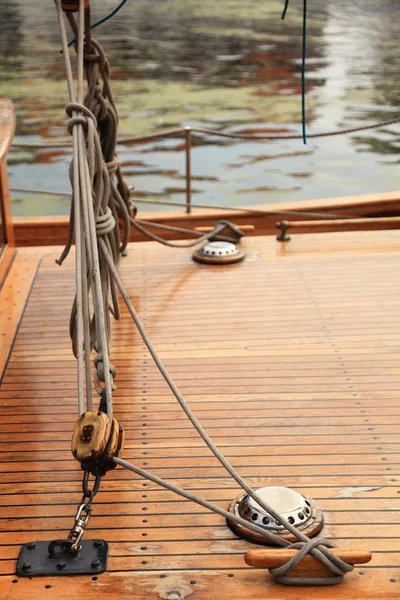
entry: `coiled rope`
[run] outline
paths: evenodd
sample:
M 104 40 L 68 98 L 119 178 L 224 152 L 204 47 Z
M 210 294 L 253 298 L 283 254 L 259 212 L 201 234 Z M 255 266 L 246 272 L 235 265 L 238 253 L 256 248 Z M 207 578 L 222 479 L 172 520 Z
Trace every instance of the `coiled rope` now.
M 334 577 L 315 579 L 306 577 L 295 581 L 284 575 L 294 562 L 289 561 L 283 569 L 270 571 L 280 583 L 311 585 L 331 585 L 340 581 L 353 567 L 336 558 L 328 549 L 334 545 L 323 537 L 312 541 L 264 502 L 249 486 L 214 444 L 182 396 L 158 355 L 133 306 L 118 273 L 119 252 L 125 247 L 120 240 L 117 216 L 124 219 L 124 241 L 131 220 L 126 203 L 127 188 L 120 174 L 118 159 L 115 153 L 117 116 L 108 82 L 109 66 L 99 43 L 90 39 L 84 35 L 84 0 L 79 0 L 78 26 L 70 13 L 68 19 L 77 38 L 78 68 L 78 91 L 76 99 L 62 8 L 59 0 L 55 0 L 58 14 L 70 100 L 66 110 L 70 118 L 68 128 L 73 137 L 73 160 L 70 173 L 73 190 L 73 208 L 69 241 L 59 263 L 65 258 L 75 236 L 76 252 L 76 295 L 71 321 L 71 330 L 74 341 L 74 350 L 78 360 L 78 396 L 79 414 L 85 409 L 85 381 L 86 385 L 86 402 L 89 407 L 90 371 L 90 354 L 93 347 L 98 352 L 95 360 L 100 393 L 104 390 L 108 415 L 112 417 L 112 396 L 113 382 L 116 372 L 109 360 L 109 291 L 114 302 L 111 309 L 118 319 L 117 287 L 136 326 L 160 372 L 187 416 L 212 452 L 242 489 L 268 513 L 281 522 L 299 541 L 294 547 L 287 540 L 226 511 L 116 457 L 115 462 L 136 473 L 262 535 L 275 545 L 300 548 L 302 555 L 311 553 L 333 573 Z M 87 95 L 83 103 L 83 69 L 84 65 L 89 86 Z M 93 317 L 90 316 L 89 293 L 93 297 Z M 118 187 L 113 180 L 118 177 Z M 99 383 L 104 380 L 104 389 Z

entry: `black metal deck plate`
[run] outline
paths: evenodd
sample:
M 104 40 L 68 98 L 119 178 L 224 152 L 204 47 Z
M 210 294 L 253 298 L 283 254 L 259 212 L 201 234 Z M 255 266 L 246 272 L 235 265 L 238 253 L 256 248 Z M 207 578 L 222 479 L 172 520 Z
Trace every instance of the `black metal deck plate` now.
M 23 577 L 79 575 L 87 574 L 91 575 L 100 573 L 106 570 L 108 555 L 108 543 L 103 540 L 85 540 L 81 542 L 81 551 L 77 554 L 73 554 L 63 551 L 60 547 L 53 557 L 49 556 L 48 548 L 50 542 L 32 542 L 23 545 L 18 558 L 16 572 L 18 576 Z

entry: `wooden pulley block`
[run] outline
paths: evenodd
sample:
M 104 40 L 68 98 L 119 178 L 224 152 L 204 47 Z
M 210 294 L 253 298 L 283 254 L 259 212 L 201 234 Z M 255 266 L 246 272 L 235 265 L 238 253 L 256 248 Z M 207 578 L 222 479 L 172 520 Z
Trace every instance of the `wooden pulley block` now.
M 297 554 L 299 550 L 287 548 L 262 548 L 248 551 L 245 555 L 245 562 L 250 566 L 257 567 L 274 568 L 279 567 L 285 564 Z M 335 575 L 312 555 L 307 554 L 295 567 L 285 574 L 289 577 L 296 577 L 300 578 L 307 577 L 311 578 L 330 577 L 335 577 Z M 350 549 L 330 548 L 330 552 L 347 563 L 352 565 L 369 563 L 371 561 L 372 555 L 370 551 L 358 549 Z
M 124 438 L 124 431 L 116 419 L 110 420 L 106 413 L 99 411 L 87 411 L 79 417 L 75 425 L 72 438 L 71 448 L 74 458 L 80 462 L 91 463 L 95 463 L 103 467 L 105 471 L 115 468 L 112 458 L 120 455 L 122 449 Z
M 112 423 L 110 436 L 103 457 L 103 466 L 106 471 L 110 470 L 115 469 L 117 465 L 112 461 L 112 457 L 119 457 L 121 453 L 123 447 L 124 441 L 124 431 L 122 427 L 115 418 L 114 420 L 113 418 Z
M 64 3 L 62 0 L 61 4 L 63 11 L 68 12 L 78 12 L 79 8 L 79 0 L 66 0 Z M 90 3 L 90 0 L 85 0 L 84 7 L 85 9 L 89 7 Z

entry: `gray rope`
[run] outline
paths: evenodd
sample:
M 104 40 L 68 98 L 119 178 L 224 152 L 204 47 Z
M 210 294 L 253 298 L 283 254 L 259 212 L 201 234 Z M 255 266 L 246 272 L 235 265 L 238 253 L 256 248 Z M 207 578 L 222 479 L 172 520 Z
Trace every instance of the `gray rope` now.
M 192 493 L 185 490 L 165 480 L 118 457 L 113 457 L 113 462 L 164 488 L 200 505 L 201 506 L 225 518 L 235 522 L 265 537 L 265 529 L 253 523 L 247 521 L 239 516 L 233 514 L 215 504 L 205 500 Z M 281 546 L 286 546 L 290 543 L 285 543 L 282 537 L 282 542 Z
M 269 514 L 281 522 L 284 527 L 298 539 L 300 543 L 305 544 L 309 543 L 309 538 L 290 523 L 259 497 L 234 468 L 213 442 L 198 420 L 181 394 L 175 383 L 169 374 L 153 345 L 142 323 L 131 302 L 111 257 L 106 250 L 104 241 L 100 238 L 99 243 L 102 248 L 105 258 L 122 297 L 143 340 L 161 374 L 185 413 L 204 441 L 222 465 L 246 493 L 251 497 Z M 318 546 L 307 548 L 308 551 L 330 569 L 330 564 L 335 562 L 336 558 L 321 541 Z M 284 546 L 290 546 L 289 542 L 267 530 L 263 530 L 263 535 L 275 545 Z M 332 584 L 332 578 L 326 578 L 328 586 Z M 347 569 L 353 570 L 350 564 Z
M 59 0 L 55 0 L 57 6 L 64 53 L 70 102 L 66 109 L 70 119 L 68 127 L 73 136 L 74 156 L 72 167 L 74 215 L 73 227 L 79 256 L 77 260 L 77 293 L 78 289 L 78 270 L 82 280 L 89 273 L 87 290 L 92 289 L 94 320 L 96 339 L 95 346 L 98 352 L 95 363 L 98 374 L 104 377 L 107 402 L 107 412 L 112 418 L 112 381 L 115 371 L 109 361 L 109 321 L 108 300 L 109 286 L 117 286 L 141 336 L 161 373 L 186 414 L 205 442 L 220 462 L 240 486 L 267 512 L 277 519 L 300 541 L 301 549 L 305 554 L 309 552 L 340 577 L 346 571 L 336 560 L 322 539 L 310 544 L 308 538 L 277 513 L 256 494 L 230 464 L 212 441 L 180 393 L 158 355 L 139 318 L 119 277 L 117 269 L 119 244 L 119 236 L 116 218 L 120 213 L 129 227 L 128 194 L 115 155 L 117 117 L 108 83 L 109 66 L 100 46 L 94 39 L 90 41 L 97 55 L 90 55 L 85 66 L 90 89 L 83 105 L 84 21 L 84 0 L 79 0 L 79 22 L 77 26 L 72 15 L 68 17 L 74 31 L 77 35 L 78 69 L 78 96 L 75 102 L 71 64 L 67 48 L 66 33 Z M 77 348 L 78 358 L 82 355 L 87 330 L 83 325 L 83 318 L 88 306 L 88 295 L 84 295 L 82 281 L 74 303 L 77 318 L 72 320 L 72 327 L 76 320 L 79 326 Z M 290 543 L 269 531 L 249 523 L 240 517 L 235 517 L 236 521 L 260 533 L 270 541 L 280 546 L 290 546 Z M 233 518 L 230 513 L 177 488 L 178 492 L 227 518 Z M 120 459 L 114 459 L 117 463 L 173 490 L 172 486 Z M 83 389 L 83 377 L 79 377 L 78 369 L 78 379 L 81 393 Z M 111 179 L 114 174 L 118 176 L 119 188 Z M 286 574 L 278 573 L 276 578 L 284 578 Z M 284 583 L 293 584 L 287 577 Z M 100 73 L 102 78 L 103 88 L 99 81 Z M 89 357 L 85 356 L 86 368 Z
M 119 168 L 115 155 L 117 118 L 108 84 L 109 66 L 101 47 L 94 39 L 90 42 L 94 53 L 84 59 L 84 11 L 83 0 L 80 1 L 78 26 L 72 14 L 68 17 L 72 27 L 77 32 L 78 72 L 78 95 L 76 101 L 71 63 L 67 47 L 67 39 L 61 4 L 56 0 L 61 37 L 64 49 L 64 55 L 70 104 L 65 108 L 69 117 L 68 128 L 73 137 L 73 159 L 71 171 L 73 190 L 74 219 L 70 221 L 70 229 L 65 250 L 57 262 L 61 264 L 68 254 L 74 236 L 76 245 L 76 295 L 71 314 L 71 334 L 74 352 L 78 360 L 78 383 L 79 413 L 84 412 L 84 379 L 86 383 L 86 401 L 88 410 L 92 407 L 90 369 L 90 351 L 95 346 L 99 356 L 95 362 L 96 370 L 95 388 L 101 393 L 101 382 L 104 382 L 107 402 L 107 414 L 112 418 L 112 399 L 113 379 L 116 374 L 115 367 L 108 361 L 110 324 L 108 294 L 110 287 L 113 301 L 112 309 L 114 316 L 119 317 L 115 284 L 110 279 L 106 264 L 98 249 L 98 239 L 104 239 L 107 249 L 117 263 L 120 247 L 117 215 L 122 214 L 129 231 L 129 215 L 120 210 L 120 205 L 129 201 L 128 191 L 123 192 L 126 196 L 125 201 L 115 187 L 116 193 L 110 180 Z M 83 105 L 83 74 L 84 64 L 89 85 L 88 93 Z M 91 290 L 93 301 L 93 318 L 90 319 L 89 296 Z
M 186 248 L 193 247 L 207 240 L 227 241 L 233 243 L 238 243 L 238 237 L 233 235 L 222 235 L 223 230 L 233 224 L 228 221 L 220 221 L 215 224 L 211 231 L 203 234 L 194 230 L 190 230 L 169 225 L 157 223 L 149 221 L 145 221 L 134 218 L 131 221 L 135 227 L 139 224 L 138 230 L 151 239 L 169 247 Z M 189 235 L 194 235 L 197 239 L 188 243 L 175 243 L 164 239 L 147 230 L 143 225 L 150 227 L 158 228 L 167 231 Z
M 318 548 L 324 549 L 336 547 L 334 543 L 324 538 L 318 538 L 310 539 L 306 542 L 291 543 L 279 537 L 281 546 L 299 550 L 298 554 L 279 568 L 270 568 L 269 571 L 276 581 L 282 584 L 292 586 L 303 586 L 316 585 L 320 586 L 335 585 L 342 582 L 345 574 L 353 570 L 354 566 L 345 562 L 330 552 L 326 554 Z M 265 529 L 238 516 L 185 490 L 146 471 L 118 457 L 113 457 L 113 462 L 142 477 L 207 509 L 258 534 L 267 537 Z M 287 576 L 286 573 L 296 566 L 308 553 L 312 554 L 335 575 L 334 576 L 317 578 L 307 577 L 298 578 Z
M 125 144 L 150 141 L 154 139 L 166 137 L 180 133 L 184 133 L 189 130 L 193 132 L 227 138 L 242 140 L 267 140 L 271 141 L 278 140 L 294 140 L 303 138 L 302 134 L 252 134 L 227 132 L 222 130 L 217 130 L 195 126 L 189 126 L 185 127 L 178 127 L 159 131 L 139 136 L 126 136 L 118 139 L 118 144 Z M 307 138 L 318 138 L 336 136 L 389 126 L 400 122 L 400 117 L 395 118 L 372 124 L 314 133 L 307 134 Z M 19 148 L 52 148 L 69 147 L 73 145 L 69 140 L 61 140 L 53 142 L 13 142 L 10 147 Z
M 190 203 L 192 208 L 216 210 L 245 213 L 260 217 L 265 216 L 285 216 L 300 217 L 304 216 L 317 219 L 349 219 L 358 218 L 353 216 L 330 213 L 322 213 L 311 211 L 279 210 L 272 211 L 260 209 L 253 209 L 249 207 L 235 207 L 215 205 L 203 205 Z M 67 192 L 59 192 L 48 190 L 41 190 L 25 188 L 11 187 L 9 191 L 24 193 L 29 193 L 69 197 L 72 195 Z M 135 198 L 134 203 L 140 203 L 156 205 L 161 205 L 186 208 L 186 204 L 167 201 L 155 201 Z M 196 235 L 197 232 L 180 228 L 173 228 L 174 231 Z M 162 228 L 173 227 L 150 222 L 146 223 L 154 227 Z M 140 223 L 145 224 L 145 221 L 139 220 Z
M 76 338 L 75 353 L 77 360 L 78 400 L 78 413 L 82 414 L 85 410 L 84 387 L 84 375 L 87 370 L 87 361 L 85 369 L 84 362 L 84 343 L 83 306 L 84 300 L 82 290 L 82 248 L 84 241 L 81 231 L 80 210 L 80 197 L 81 191 L 79 180 L 78 153 L 79 154 L 78 125 L 76 121 L 75 126 L 71 126 L 70 132 L 73 137 L 74 156 L 78 159 L 72 162 L 72 180 L 74 199 L 74 213 L 75 235 L 76 254 L 75 261 L 76 275 L 75 279 L 76 293 L 73 309 L 75 310 L 76 317 L 75 321 L 76 325 Z M 67 79 L 68 91 L 71 102 L 75 102 L 75 95 L 70 65 L 65 61 L 67 72 Z M 66 31 L 60 4 L 55 0 L 57 8 L 58 19 L 62 41 L 66 40 Z M 74 120 L 78 118 L 77 112 L 73 111 L 71 116 Z
M 345 574 L 354 570 L 354 566 L 345 562 L 332 553 L 328 556 L 324 555 L 320 562 L 330 570 L 334 575 L 331 577 L 318 577 L 320 578 L 305 577 L 299 578 L 286 575 L 291 570 L 309 553 L 314 549 L 318 549 L 322 543 L 324 547 L 331 548 L 336 547 L 334 543 L 324 538 L 315 538 L 305 542 L 300 542 L 291 544 L 290 548 L 300 550 L 297 554 L 283 565 L 279 567 L 269 569 L 269 571 L 276 581 L 285 585 L 299 585 L 304 586 L 313 585 L 317 586 L 336 585 L 342 582 Z
M 217 236 L 226 226 L 225 224 L 217 223 L 211 231 L 201 235 L 196 240 L 185 243 L 186 242 L 173 242 L 169 240 L 166 240 L 151 232 L 144 228 L 139 220 L 131 218 L 131 224 L 145 236 L 165 246 L 179 248 L 190 248 L 195 246 Z M 163 225 L 162 228 L 170 231 L 174 231 L 175 227 Z M 154 224 L 149 223 L 150 226 Z

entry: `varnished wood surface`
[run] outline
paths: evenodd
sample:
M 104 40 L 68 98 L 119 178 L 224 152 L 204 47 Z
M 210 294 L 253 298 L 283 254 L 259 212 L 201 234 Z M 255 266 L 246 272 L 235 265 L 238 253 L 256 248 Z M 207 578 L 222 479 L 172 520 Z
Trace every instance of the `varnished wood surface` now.
M 2 247 L 0 244 L 0 287 L 1 287 L 15 257 L 16 252 L 15 248 L 7 244 Z
M 289 561 L 297 556 L 300 551 L 295 549 L 285 548 L 265 548 L 249 550 L 245 555 L 245 562 L 252 567 L 275 568 L 283 566 Z M 311 578 L 326 577 L 335 577 L 335 574 L 312 555 L 308 554 L 301 559 L 299 563 L 287 572 L 286 576 L 291 577 L 304 577 Z M 337 548 L 332 548 L 331 551 L 333 555 L 351 565 L 358 566 L 369 563 L 372 557 L 372 552 L 361 549 Z
M 286 588 L 272 582 L 266 570 L 247 567 L 243 554 L 254 546 L 235 537 L 221 518 L 119 468 L 106 475 L 96 501 L 87 537 L 103 537 L 111 543 L 109 571 L 97 577 L 18 579 L 13 574 L 20 543 L 57 538 L 69 531 L 80 494 L 80 470 L 70 453 L 70 442 L 76 415 L 76 375 L 68 335 L 68 321 L 73 292 L 73 257 L 61 268 L 55 264 L 56 251 L 38 261 L 50 249 L 20 250 L 9 276 L 29 259 L 39 265 L 22 318 L 10 317 L 19 324 L 0 390 L 0 598 L 23 600 L 31 597 L 107 599 L 170 600 L 187 598 L 215 600 L 400 598 L 400 410 L 399 231 L 301 235 L 286 246 L 271 238 L 247 238 L 242 245 L 248 256 L 242 264 L 218 268 L 193 263 L 187 250 L 167 249 L 152 243 L 133 245 L 121 265 L 121 274 L 157 348 L 182 391 L 216 443 L 252 485 L 289 485 L 315 498 L 325 511 L 326 526 L 322 533 L 345 548 L 367 548 L 373 551 L 372 563 L 358 568 L 335 588 Z M 116 417 L 124 427 L 126 439 L 123 457 L 226 508 L 239 490 L 195 434 L 150 359 L 124 308 L 122 321 L 114 325 L 112 360 L 118 371 L 114 404 Z M 8 302 L 1 296 L 1 311 Z
M 3 226 L 4 233 L 1 234 L 0 245 L 0 286 L 14 257 L 14 231 L 13 227 L 11 209 L 8 180 L 7 163 L 7 153 L 13 137 L 15 128 L 15 116 L 12 101 L 0 98 L 0 221 Z
M 21 250 L 16 252 L 18 259 L 13 261 L 9 269 L 7 277 L 0 287 L 0 378 L 4 370 L 7 360 L 10 355 L 10 349 L 15 338 L 15 334 L 21 319 L 34 278 L 38 268 L 39 255 L 32 256 L 32 251 Z M 40 249 L 42 255 L 44 249 Z M 8 257 L 11 261 L 13 256 Z
M 400 229 L 400 217 L 380 217 L 377 218 L 343 219 L 330 220 L 326 219 L 310 221 L 289 221 L 285 229 L 290 232 L 297 233 L 317 233 L 338 231 L 336 232 L 355 231 L 383 230 Z M 281 230 L 281 222 L 277 222 L 277 228 Z
M 252 210 L 271 211 L 293 210 L 300 213 L 309 211 L 325 214 L 328 219 L 330 214 L 357 217 L 384 217 L 399 216 L 400 192 L 385 192 L 387 193 L 361 195 L 308 201 L 250 206 Z M 182 228 L 201 229 L 213 227 L 218 220 L 229 220 L 239 226 L 254 227 L 250 235 L 276 235 L 276 221 L 280 218 L 278 214 L 257 214 L 234 210 L 206 209 L 193 208 L 191 214 L 184 214 L 182 209 L 164 210 L 146 213 L 146 205 L 139 204 L 139 216 L 143 219 Z M 36 246 L 64 244 L 67 238 L 69 217 L 65 216 L 51 216 L 47 217 L 14 217 L 14 225 L 16 242 L 16 246 Z M 132 228 L 131 235 L 131 241 L 149 241 L 147 237 Z M 183 234 L 163 231 L 162 236 L 166 239 L 174 240 Z M 289 220 L 309 221 L 308 214 L 288 217 Z M 311 233 L 315 232 L 314 226 L 303 225 L 301 233 Z M 337 225 L 333 223 L 322 230 L 327 231 L 337 231 Z M 347 223 L 342 229 L 360 230 L 359 224 L 353 227 Z M 159 229 L 154 232 L 160 233 Z

